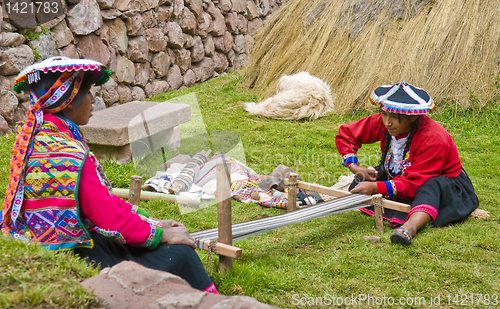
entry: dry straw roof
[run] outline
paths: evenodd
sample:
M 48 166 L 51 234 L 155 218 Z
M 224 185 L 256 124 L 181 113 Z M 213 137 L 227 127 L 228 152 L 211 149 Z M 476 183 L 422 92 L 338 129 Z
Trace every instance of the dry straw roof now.
M 250 56 L 246 74 L 249 84 L 265 90 L 264 96 L 271 95 L 279 78 L 284 74 L 291 74 L 306 71 L 326 81 L 332 87 L 332 94 L 341 111 L 363 108 L 368 106 L 368 95 L 372 88 L 384 84 L 392 84 L 399 81 L 409 82 L 428 91 L 438 104 L 444 100 L 452 100 L 466 106 L 470 103 L 471 94 L 483 103 L 499 93 L 496 82 L 500 69 L 500 6 L 496 0 L 288 0 L 255 37 L 255 48 Z

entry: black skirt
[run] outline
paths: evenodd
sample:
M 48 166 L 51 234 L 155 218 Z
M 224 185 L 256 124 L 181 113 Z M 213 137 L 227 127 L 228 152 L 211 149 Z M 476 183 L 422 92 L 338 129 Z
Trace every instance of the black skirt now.
M 442 175 L 428 179 L 417 191 L 413 200 L 406 200 L 395 198 L 387 198 L 400 202 L 410 204 L 412 209 L 409 214 L 385 208 L 383 217 L 390 222 L 391 226 L 396 227 L 402 225 L 406 220 L 408 216 L 417 211 L 422 211 L 428 213 L 434 219 L 431 225 L 435 227 L 445 226 L 453 223 L 457 223 L 466 220 L 469 215 L 478 207 L 479 202 L 471 181 L 463 168 L 458 177 L 447 177 Z M 362 211 L 370 215 L 374 215 L 373 207 L 363 208 Z M 349 188 L 349 191 L 356 186 L 361 180 L 355 179 Z
M 157 270 L 166 271 L 184 279 L 194 288 L 201 290 L 208 288 L 212 283 L 203 266 L 196 252 L 190 246 L 184 245 L 159 244 L 155 249 L 150 249 L 142 247 L 116 243 L 95 232 L 89 233 L 94 243 L 94 248 L 77 248 L 72 251 L 77 254 L 89 264 L 95 267 L 111 267 L 123 261 L 133 261 L 146 267 Z

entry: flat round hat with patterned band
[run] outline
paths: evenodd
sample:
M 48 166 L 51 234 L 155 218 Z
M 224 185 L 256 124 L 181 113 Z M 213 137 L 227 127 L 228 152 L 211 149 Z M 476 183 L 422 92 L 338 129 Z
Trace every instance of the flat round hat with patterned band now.
M 374 89 L 370 96 L 370 101 L 374 104 L 378 104 L 382 106 L 382 110 L 394 113 L 413 115 L 425 114 L 434 109 L 435 105 L 429 94 L 421 88 L 416 87 L 404 82 L 400 82 L 393 85 L 384 85 Z
M 26 68 L 21 72 L 19 74 L 14 84 L 13 89 L 16 93 L 29 90 L 29 85 L 37 82 L 40 78 L 40 73 L 57 72 L 61 72 L 90 71 L 96 73 L 92 79 L 92 83 L 94 83 L 98 86 L 103 84 L 108 81 L 112 73 L 102 64 L 96 61 L 88 59 L 74 59 L 60 56 L 56 56 L 47 59 L 39 63 L 36 63 Z

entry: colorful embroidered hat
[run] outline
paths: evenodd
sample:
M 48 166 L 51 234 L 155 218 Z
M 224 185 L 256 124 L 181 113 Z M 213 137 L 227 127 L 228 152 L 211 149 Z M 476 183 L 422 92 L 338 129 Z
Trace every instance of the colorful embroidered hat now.
M 430 96 L 427 92 L 420 88 L 415 87 L 405 82 L 401 82 L 393 85 L 384 85 L 374 89 L 370 96 L 370 101 L 374 104 L 382 105 L 382 110 L 394 113 L 413 115 L 425 114 L 434 109 L 435 106 Z
M 19 74 L 14 84 L 13 89 L 16 93 L 29 90 L 29 85 L 40 80 L 40 73 L 57 72 L 93 71 L 95 74 L 92 79 L 92 83 L 94 83 L 98 86 L 108 81 L 112 73 L 102 64 L 96 61 L 88 59 L 73 59 L 60 56 L 55 56 L 47 59 L 39 63 L 36 63 L 26 68 L 21 72 Z

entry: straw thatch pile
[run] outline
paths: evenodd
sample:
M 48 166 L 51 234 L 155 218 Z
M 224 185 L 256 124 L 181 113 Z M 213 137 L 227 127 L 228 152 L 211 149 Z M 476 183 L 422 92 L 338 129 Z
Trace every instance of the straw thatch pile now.
M 483 103 L 497 95 L 498 89 L 496 82 L 500 71 L 500 6 L 497 0 L 289 0 L 255 37 L 255 48 L 250 56 L 246 73 L 249 84 L 265 90 L 264 96 L 271 95 L 281 75 L 306 71 L 322 79 L 331 86 L 333 98 L 342 111 L 364 108 L 368 104 L 368 96 L 373 87 L 405 81 L 428 91 L 437 103 L 447 100 L 452 100 L 466 107 L 472 98 L 478 98 Z

